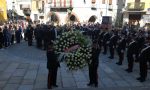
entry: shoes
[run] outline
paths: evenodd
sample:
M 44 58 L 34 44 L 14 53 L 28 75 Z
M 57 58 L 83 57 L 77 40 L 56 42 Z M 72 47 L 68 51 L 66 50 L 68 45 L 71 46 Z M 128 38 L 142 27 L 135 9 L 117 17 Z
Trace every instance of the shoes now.
M 130 73 L 133 71 L 131 69 L 127 69 L 124 71 L 128 71 L 126 72 Z
M 102 53 L 105 55 L 108 53 L 104 52 Z
M 98 84 L 93 85 L 96 87 L 98 87 Z
M 52 89 L 52 87 L 50 86 L 48 86 L 48 89 Z
M 114 59 L 114 57 L 112 57 L 110 56 L 110 57 L 107 58 Z
M 53 85 L 51 86 L 58 87 L 58 85 L 57 85 Z
M 141 81 L 139 82 L 144 82 L 146 80 L 144 78 L 140 77 L 138 77 L 137 80 Z
M 115 63 L 118 65 L 122 65 L 122 63 L 120 62 Z
M 89 86 L 94 85 L 92 83 L 88 83 L 87 86 Z

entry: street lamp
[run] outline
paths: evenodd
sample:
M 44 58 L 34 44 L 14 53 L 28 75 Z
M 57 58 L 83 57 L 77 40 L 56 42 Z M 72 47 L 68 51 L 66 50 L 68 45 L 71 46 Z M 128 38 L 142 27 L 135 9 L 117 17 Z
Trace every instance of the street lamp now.
M 15 10 L 15 4 L 14 6 L 15 2 L 13 0 L 12 5 L 12 14 L 13 22 L 14 22 Z
M 51 8 L 52 0 L 49 0 L 49 4 L 48 2 L 49 6 L 50 10 L 49 8 L 50 12 L 51 14 Z M 51 16 L 50 14 L 49 20 L 51 23 Z

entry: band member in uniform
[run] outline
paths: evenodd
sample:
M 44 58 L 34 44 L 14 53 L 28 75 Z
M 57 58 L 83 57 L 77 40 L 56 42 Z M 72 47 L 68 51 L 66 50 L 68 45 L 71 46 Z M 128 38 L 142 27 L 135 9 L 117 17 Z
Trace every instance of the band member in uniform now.
M 121 35 L 120 41 L 119 39 L 117 47 L 117 52 L 119 57 L 119 61 L 115 64 L 122 65 L 122 63 L 124 59 L 124 54 L 126 47 L 126 42 L 125 35 L 123 35 L 122 37 Z
M 100 54 L 99 46 L 97 42 L 98 41 L 93 41 L 92 50 L 92 61 L 90 65 L 89 63 L 89 76 L 90 82 L 86 85 L 90 86 L 94 84 L 95 87 L 98 87 L 98 76 L 97 72 L 99 61 L 99 52 Z
M 127 53 L 128 67 L 126 70 L 128 73 L 132 72 L 133 68 L 133 65 L 135 60 L 134 55 L 135 55 L 135 51 L 137 51 L 136 48 L 137 50 L 136 46 L 137 48 L 137 44 L 134 39 L 132 35 L 130 39 L 131 40 L 128 46 Z
M 108 29 L 107 28 L 103 37 L 103 46 L 104 50 L 103 54 L 107 54 L 108 44 L 108 43 L 110 36 Z
M 54 51 L 53 46 L 53 44 L 51 43 L 49 43 L 47 51 L 47 62 L 48 76 L 48 84 L 47 82 L 48 86 L 48 89 L 51 89 L 53 87 L 51 86 L 58 87 L 58 85 L 56 85 L 57 77 L 57 71 L 59 66 L 60 68 L 60 65 L 58 61 L 57 60 L 57 56 Z
M 117 32 L 113 32 L 113 34 L 110 39 L 109 42 L 109 46 L 110 54 L 109 58 L 112 59 L 114 58 L 114 53 L 117 42 L 118 38 Z
M 150 61 L 150 37 L 148 37 L 147 40 L 147 44 L 145 44 L 145 48 L 141 50 L 141 52 L 138 59 L 140 62 L 140 77 L 136 79 L 140 81 L 140 82 L 144 82 L 146 80 L 147 74 L 148 64 Z

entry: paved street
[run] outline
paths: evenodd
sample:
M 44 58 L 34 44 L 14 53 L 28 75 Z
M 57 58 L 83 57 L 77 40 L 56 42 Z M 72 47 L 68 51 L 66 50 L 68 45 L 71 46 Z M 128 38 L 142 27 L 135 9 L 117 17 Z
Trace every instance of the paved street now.
M 36 47 L 35 46 L 29 47 L 27 46 L 27 42 L 23 42 L 19 44 L 16 44 L 3 50 L 0 50 L 0 90 L 46 90 L 47 86 L 47 74 L 48 72 L 46 68 L 46 52 L 42 50 L 36 49 Z M 139 75 L 139 70 L 138 63 L 135 64 L 134 67 L 133 73 L 128 73 L 124 71 L 127 68 L 126 59 L 123 66 L 119 66 L 115 64 L 117 60 L 116 56 L 115 59 L 111 60 L 107 58 L 109 56 L 107 55 L 100 55 L 100 63 L 98 72 L 99 76 L 99 87 L 100 88 L 96 89 L 93 87 L 89 87 L 85 85 L 88 83 L 88 69 L 86 68 L 82 69 L 84 70 L 72 71 L 72 72 L 67 69 L 64 63 L 61 63 L 61 67 L 59 68 L 58 75 L 57 83 L 59 87 L 54 89 L 59 90 L 136 90 L 149 90 L 150 84 L 150 69 L 147 81 L 143 83 L 138 82 L 136 79 Z

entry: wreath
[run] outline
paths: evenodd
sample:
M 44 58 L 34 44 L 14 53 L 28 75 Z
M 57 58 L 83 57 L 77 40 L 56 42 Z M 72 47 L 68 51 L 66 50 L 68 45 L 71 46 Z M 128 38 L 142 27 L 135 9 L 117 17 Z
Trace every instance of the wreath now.
M 69 69 L 70 70 L 74 70 L 81 69 L 86 66 L 90 63 L 91 63 L 91 50 L 92 52 L 91 45 L 91 41 L 88 37 L 83 35 L 80 31 L 68 31 L 70 32 L 65 32 L 63 33 L 55 40 L 54 45 L 55 52 L 59 55 L 58 58 L 59 61 L 62 62 L 60 61 L 65 61 L 66 64 Z

